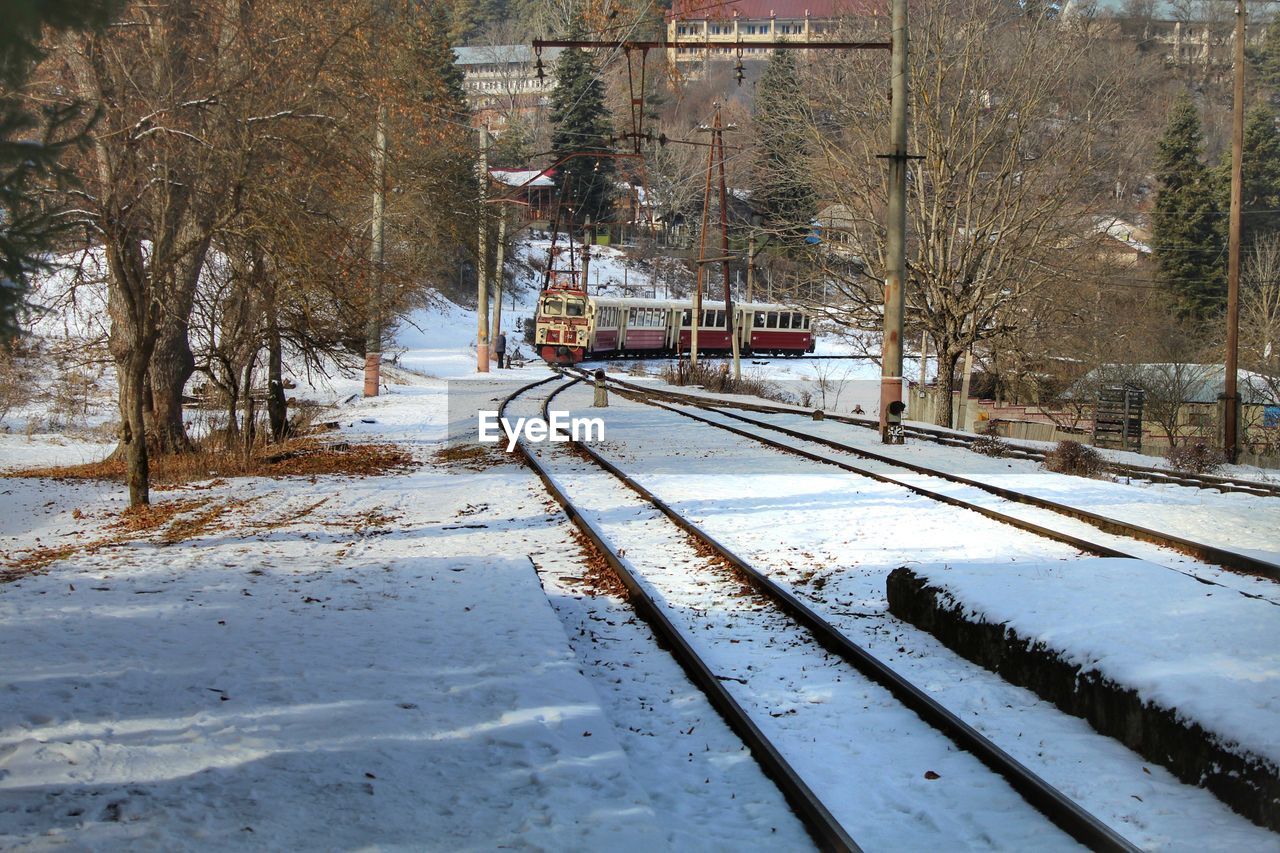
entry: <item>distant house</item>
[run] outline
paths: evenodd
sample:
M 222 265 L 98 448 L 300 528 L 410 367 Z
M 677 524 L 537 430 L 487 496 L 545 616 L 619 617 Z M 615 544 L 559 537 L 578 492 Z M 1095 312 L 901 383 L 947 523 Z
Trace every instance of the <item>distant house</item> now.
M 684 64 L 712 59 L 740 59 L 747 61 L 766 59 L 772 50 L 761 45 L 768 42 L 832 39 L 842 18 L 875 20 L 887 16 L 888 3 L 871 0 L 674 0 L 667 16 L 667 40 L 677 46 L 668 50 L 668 61 L 674 64 Z
M 548 221 L 551 217 L 556 195 L 556 190 L 551 170 L 524 170 L 490 169 L 490 178 L 504 196 L 518 202 L 521 209 L 518 218 L 524 221 Z
M 1107 364 L 1089 371 L 1064 396 L 1087 402 L 1095 400 L 1102 388 L 1126 386 L 1142 390 L 1144 397 L 1144 443 L 1158 447 L 1198 440 L 1214 443 L 1220 440 L 1222 411 L 1226 372 L 1223 364 L 1171 363 Z M 1280 377 L 1240 370 L 1236 376 L 1241 405 L 1241 423 L 1245 444 L 1272 447 L 1280 440 Z
M 1146 229 L 1124 220 L 1110 216 L 1095 216 L 1090 218 L 1088 227 L 1094 236 L 1093 242 L 1097 256 L 1101 259 L 1127 266 L 1141 266 L 1152 258 L 1152 248 L 1150 244 L 1150 232 Z
M 857 254 L 856 221 L 852 211 L 845 205 L 836 203 L 827 205 L 819 210 L 816 219 L 816 231 L 820 241 L 824 245 L 832 252 L 843 255 L 853 256 Z
M 500 133 L 511 116 L 535 114 L 546 107 L 555 84 L 554 69 L 562 48 L 544 48 L 539 56 L 528 44 L 511 45 L 469 46 L 454 48 L 455 61 L 464 74 L 464 90 L 477 124 L 488 126 L 493 133 Z M 542 66 L 539 77 L 539 58 Z

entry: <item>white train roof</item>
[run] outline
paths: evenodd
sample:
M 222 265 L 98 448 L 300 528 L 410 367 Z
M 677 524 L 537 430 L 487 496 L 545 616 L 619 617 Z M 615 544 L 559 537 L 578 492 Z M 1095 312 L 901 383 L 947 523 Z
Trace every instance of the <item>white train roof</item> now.
M 692 308 L 692 300 L 668 300 L 645 298 L 617 297 L 600 297 L 594 296 L 589 299 L 595 306 L 631 308 L 652 308 L 682 310 Z M 797 306 L 775 303 L 747 302 L 735 302 L 734 307 L 738 309 L 756 312 L 781 311 L 808 313 L 807 309 Z M 716 310 L 723 307 L 723 299 L 704 298 L 702 305 L 704 310 Z

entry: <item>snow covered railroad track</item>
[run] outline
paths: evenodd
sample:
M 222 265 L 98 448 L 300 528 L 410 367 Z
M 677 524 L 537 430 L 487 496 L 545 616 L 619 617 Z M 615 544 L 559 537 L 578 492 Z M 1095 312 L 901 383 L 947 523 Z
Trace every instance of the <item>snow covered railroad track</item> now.
M 1207 474 L 1198 474 L 1108 460 L 1106 467 L 1109 472 L 1129 479 L 1159 484 L 1169 484 L 1224 493 L 1234 493 L 1263 497 L 1280 497 L 1280 484 Z M 761 413 L 807 417 L 810 411 L 791 406 L 746 403 L 741 401 L 722 400 L 675 392 L 648 388 L 610 376 L 609 381 L 628 389 L 702 407 L 712 404 L 720 408 L 730 408 Z M 967 448 L 978 440 L 978 436 L 942 428 L 932 429 L 914 423 L 903 426 L 906 436 L 948 446 Z M 1033 447 L 1011 442 L 1007 457 L 1043 463 L 1046 453 Z M 828 420 L 878 431 L 878 421 L 872 418 L 826 413 Z M 579 372 L 585 374 L 582 368 L 575 368 Z
M 704 400 L 697 397 L 646 388 L 611 377 L 607 380 L 629 397 L 777 449 L 905 488 L 924 496 L 971 510 L 998 521 L 1067 544 L 1094 555 L 1143 559 L 1190 576 L 1205 583 L 1225 586 L 1245 595 L 1280 604 L 1280 591 L 1243 589 L 1217 567 L 1280 581 L 1280 566 L 1268 559 L 1171 534 L 1031 494 L 908 461 L 798 428 L 803 414 L 789 410 Z M 1179 563 L 1157 549 L 1169 549 L 1202 561 L 1200 565 Z M 1083 525 L 1057 522 L 1050 513 L 1090 526 L 1104 535 L 1081 529 Z M 759 417 L 733 411 L 729 408 L 763 412 Z M 907 476 L 891 473 L 889 467 L 909 471 Z M 1032 512 L 1012 507 L 1013 503 L 1032 508 Z M 849 456 L 873 465 L 856 464 Z M 700 409 L 707 414 L 692 413 L 688 408 Z M 778 433 L 785 438 L 770 436 L 763 431 Z M 777 422 L 795 419 L 789 426 Z M 1158 546 L 1153 550 L 1139 543 Z
M 569 516 L 592 541 L 630 591 L 633 605 L 670 647 L 684 669 L 747 744 L 824 848 L 857 849 L 844 826 L 869 845 L 918 848 L 939 844 L 1004 848 L 1071 846 L 1071 838 L 1096 849 L 1133 850 L 1131 844 L 830 625 L 801 602 L 670 508 L 584 444 L 580 454 L 561 445 L 521 443 L 520 449 Z M 550 400 L 567 386 L 562 385 L 544 399 L 541 412 L 530 410 L 528 387 L 507 399 L 502 411 L 547 418 Z M 1053 832 L 1045 818 L 1064 832 Z

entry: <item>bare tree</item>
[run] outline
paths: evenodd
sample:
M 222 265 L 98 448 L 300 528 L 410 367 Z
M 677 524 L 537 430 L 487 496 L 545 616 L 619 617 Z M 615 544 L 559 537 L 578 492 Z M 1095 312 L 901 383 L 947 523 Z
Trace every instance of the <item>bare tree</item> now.
M 1244 260 L 1241 293 L 1241 338 L 1243 363 L 1260 372 L 1273 376 L 1280 376 L 1280 234 L 1269 234 L 1255 241 L 1250 247 Z
M 1060 264 L 1065 250 L 1078 238 L 1078 215 L 1112 198 L 1118 163 L 1132 152 L 1122 143 L 1141 94 L 1132 86 L 1133 66 L 1100 62 L 1100 39 L 1089 30 L 1062 26 L 1047 17 L 1028 17 L 995 0 L 964 4 L 926 0 L 913 16 L 911 135 L 913 148 L 924 158 L 910 167 L 908 321 L 928 331 L 939 360 L 939 395 L 950 398 L 958 360 L 973 344 L 1007 334 L 1009 325 L 1026 316 L 1013 307 L 1044 288 L 1063 286 L 1073 275 Z M 875 156 L 885 149 L 888 105 L 883 97 L 884 68 L 868 59 L 835 57 L 814 68 L 809 78 L 817 97 L 804 113 L 820 151 L 814 170 L 823 196 L 845 205 L 853 222 L 853 251 L 864 262 L 855 276 L 823 269 L 836 285 L 827 301 L 835 318 L 850 326 L 872 329 L 879 324 L 884 262 L 885 171 Z M 938 406 L 940 422 L 950 422 L 950 406 Z

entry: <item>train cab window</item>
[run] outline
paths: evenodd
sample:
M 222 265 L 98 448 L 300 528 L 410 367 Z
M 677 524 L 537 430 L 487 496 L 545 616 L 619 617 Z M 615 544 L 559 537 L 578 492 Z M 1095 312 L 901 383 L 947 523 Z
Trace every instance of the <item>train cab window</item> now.
M 801 328 L 806 329 L 806 330 L 810 328 L 810 318 L 806 315 L 801 315 Z
M 714 315 L 714 327 L 721 328 L 725 327 L 725 312 L 722 310 L 717 310 Z
M 791 316 L 790 312 L 779 312 L 779 328 L 783 329 L 787 329 L 791 328 Z
M 569 299 L 566 303 L 566 315 L 576 317 L 584 316 L 585 310 L 585 303 L 577 299 Z
M 753 326 L 757 328 L 764 328 L 766 323 L 765 312 L 755 312 L 754 317 Z
M 557 316 L 563 314 L 563 301 L 557 297 L 544 299 L 543 306 L 543 312 L 548 315 Z
M 778 328 L 778 316 L 777 312 L 768 312 L 767 319 L 767 328 L 774 329 Z

